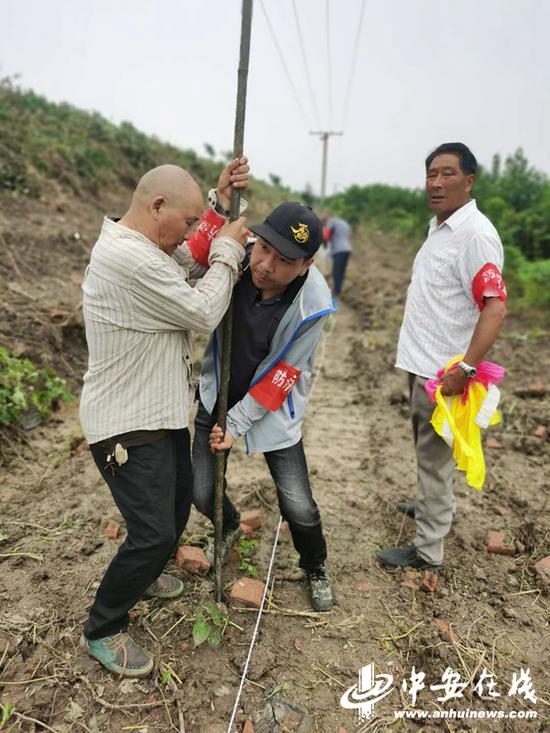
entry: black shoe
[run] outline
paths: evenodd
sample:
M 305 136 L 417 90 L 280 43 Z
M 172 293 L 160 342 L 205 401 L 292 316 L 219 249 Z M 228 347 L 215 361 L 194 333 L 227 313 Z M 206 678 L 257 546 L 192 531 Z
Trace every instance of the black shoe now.
M 326 612 L 332 609 L 334 602 L 334 598 L 332 590 L 330 578 L 323 564 L 319 566 L 311 570 L 306 571 L 310 587 L 312 605 L 315 611 L 322 612 Z
M 381 550 L 376 553 L 379 561 L 386 566 L 397 568 L 397 567 L 408 568 L 419 570 L 427 569 L 432 570 L 437 570 L 441 568 L 441 565 L 436 566 L 428 562 L 418 555 L 414 543 L 403 547 L 398 547 Z
M 415 519 L 415 503 L 413 502 L 402 501 L 397 504 L 398 511 L 406 515 L 411 518 Z

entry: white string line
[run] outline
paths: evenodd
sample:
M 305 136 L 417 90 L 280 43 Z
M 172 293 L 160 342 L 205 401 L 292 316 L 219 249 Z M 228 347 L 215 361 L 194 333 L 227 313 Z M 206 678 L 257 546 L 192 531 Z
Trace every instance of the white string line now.
M 260 4 L 271 35 L 288 82 L 294 97 L 308 128 L 311 128 L 308 116 L 292 80 L 292 78 L 280 46 L 267 13 L 267 11 L 263 0 L 260 0 Z
M 282 520 L 282 516 L 280 516 L 275 535 L 275 538 L 273 546 L 261 604 L 258 614 L 247 656 L 243 670 L 239 687 L 231 716 L 226 733 L 230 733 L 233 725 L 242 693 L 249 665 L 255 644 L 271 576 L 273 564 L 275 558 Z M 329 328 L 325 333 L 321 346 L 321 356 L 309 393 L 308 400 L 311 396 L 323 366 L 326 352 L 326 342 L 334 327 L 336 320 L 334 314 Z
M 226 733 L 231 733 L 232 728 L 238 707 L 252 654 L 256 639 L 268 589 L 279 536 L 282 519 L 280 515 L 276 532 L 266 579 L 261 605 L 257 617 L 252 637 L 244 667 L 239 688 L 232 713 Z
M 362 3 L 360 11 L 351 63 L 350 75 L 346 89 L 342 120 L 342 124 L 341 128 L 342 130 L 347 122 L 348 111 L 351 95 L 351 91 L 356 68 L 359 46 L 365 8 L 366 4 L 366 0 L 362 0 Z

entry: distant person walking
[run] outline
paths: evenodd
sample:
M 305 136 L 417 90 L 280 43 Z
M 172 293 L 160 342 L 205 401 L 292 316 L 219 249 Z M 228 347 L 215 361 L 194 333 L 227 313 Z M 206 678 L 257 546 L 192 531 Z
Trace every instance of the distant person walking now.
M 476 375 L 478 365 L 495 341 L 506 312 L 506 292 L 501 274 L 503 263 L 503 248 L 495 227 L 478 209 L 470 194 L 474 184 L 477 162 L 470 150 L 462 143 L 448 143 L 439 146 L 426 159 L 426 189 L 429 205 L 434 214 L 430 224 L 428 236 L 415 258 L 397 350 L 397 367 L 408 372 L 412 423 L 417 462 L 418 483 L 415 503 L 400 502 L 397 509 L 416 519 L 416 533 L 413 544 L 382 550 L 377 553 L 379 560 L 389 567 L 438 568 L 443 562 L 444 539 L 450 530 L 455 510 L 453 479 L 455 468 L 453 449 L 435 431 L 430 422 L 434 407 L 425 390 L 426 380 L 431 379 L 455 357 L 464 354 L 463 359 L 442 377 L 442 395 L 461 395 Z
M 324 240 L 328 245 L 332 263 L 333 294 L 336 298 L 340 298 L 349 258 L 352 251 L 352 232 L 349 224 L 341 218 L 328 216 L 324 223 Z
M 139 677 L 150 673 L 155 659 L 128 635 L 129 609 L 144 596 L 172 599 L 184 591 L 181 579 L 162 573 L 188 520 L 192 494 L 189 417 L 192 400 L 191 385 L 192 361 L 191 330 L 209 334 L 218 324 L 228 306 L 245 252 L 246 230 L 244 218 L 223 226 L 233 186 L 245 187 L 248 179 L 247 159 L 237 159 L 225 168 L 212 195 L 214 207 L 204 215 L 201 190 L 188 172 L 174 165 L 162 165 L 144 174 L 133 194 L 130 207 L 120 221 L 105 217 L 99 238 L 93 248 L 83 284 L 83 308 L 89 357 L 80 406 L 80 419 L 95 462 L 126 522 L 127 536 L 102 578 L 85 626 L 82 642 L 88 652 L 110 671 L 123 676 Z M 195 287 L 188 280 L 198 278 Z

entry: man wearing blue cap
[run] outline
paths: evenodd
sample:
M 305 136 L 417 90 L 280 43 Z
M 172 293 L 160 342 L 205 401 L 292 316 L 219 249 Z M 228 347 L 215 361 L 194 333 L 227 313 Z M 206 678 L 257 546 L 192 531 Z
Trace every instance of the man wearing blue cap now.
M 249 227 L 258 238 L 247 251 L 242 276 L 234 291 L 234 312 L 227 426 L 225 435 L 216 423 L 221 347 L 221 328 L 212 335 L 203 358 L 200 385 L 200 402 L 196 418 L 193 451 L 194 474 L 193 501 L 199 510 L 214 522 L 215 451 L 229 450 L 236 439 L 244 434 L 248 453 L 262 452 L 275 484 L 281 514 L 288 522 L 294 545 L 300 557 L 300 566 L 307 574 L 314 609 L 327 612 L 333 606 L 333 592 L 324 564 L 327 552 L 318 507 L 312 495 L 302 440 L 302 427 L 307 405 L 314 357 L 326 319 L 336 308 L 325 280 L 313 264 L 313 257 L 322 242 L 322 223 L 309 207 L 298 203 L 284 203 L 277 207 L 262 224 Z M 240 533 L 240 514 L 224 492 L 222 554 L 225 562 Z M 206 551 L 208 559 L 213 562 L 213 544 L 211 540 Z

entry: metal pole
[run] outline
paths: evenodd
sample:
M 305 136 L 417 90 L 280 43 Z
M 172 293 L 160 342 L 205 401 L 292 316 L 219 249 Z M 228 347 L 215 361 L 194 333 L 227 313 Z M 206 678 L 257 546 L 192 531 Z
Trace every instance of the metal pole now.
M 326 194 L 327 166 L 328 156 L 328 144 L 330 136 L 338 135 L 339 136 L 343 135 L 343 131 L 310 131 L 311 135 L 319 136 L 322 142 L 322 155 L 321 180 L 320 197 L 322 201 L 325 198 Z
M 242 0 L 242 11 L 239 67 L 233 153 L 234 157 L 241 157 L 243 153 L 244 132 L 251 29 L 252 11 L 253 0 Z M 215 486 L 215 553 L 214 557 L 215 585 L 215 595 L 217 603 L 221 601 L 223 588 L 221 546 L 223 534 L 223 501 L 225 468 L 228 455 L 224 452 L 216 452 Z M 217 420 L 218 425 L 225 433 L 228 402 L 233 314 L 233 297 L 222 323 L 222 348 Z M 233 188 L 231 200 L 230 219 L 234 222 L 240 215 L 240 191 Z

